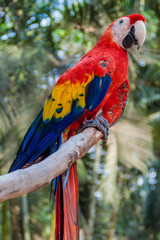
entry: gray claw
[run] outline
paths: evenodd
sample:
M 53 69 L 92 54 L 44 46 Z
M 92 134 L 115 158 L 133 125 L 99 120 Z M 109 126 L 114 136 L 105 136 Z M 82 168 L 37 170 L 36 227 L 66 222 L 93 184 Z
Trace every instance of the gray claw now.
M 109 124 L 107 120 L 102 116 L 98 116 L 95 119 L 91 120 L 86 120 L 85 124 L 77 130 L 77 133 L 79 133 L 83 131 L 85 129 L 89 127 L 93 127 L 97 129 L 102 132 L 103 136 L 103 138 L 102 138 L 104 142 L 104 144 L 107 142 L 109 129 Z

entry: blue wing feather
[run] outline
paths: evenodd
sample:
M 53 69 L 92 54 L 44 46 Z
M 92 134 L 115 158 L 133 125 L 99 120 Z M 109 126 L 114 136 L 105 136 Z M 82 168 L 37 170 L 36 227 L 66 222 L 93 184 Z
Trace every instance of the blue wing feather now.
M 26 147 L 26 146 L 35 133 L 38 127 L 41 123 L 42 117 L 42 115 L 43 111 L 42 113 L 43 108 L 42 107 L 40 111 L 33 121 L 24 138 L 23 142 L 22 151 L 24 151 Z
M 111 78 L 107 73 L 105 76 L 101 78 L 97 76 L 95 76 L 90 87 L 86 103 L 86 109 L 90 111 L 94 110 L 102 101 L 107 92 L 110 85 L 112 79 Z

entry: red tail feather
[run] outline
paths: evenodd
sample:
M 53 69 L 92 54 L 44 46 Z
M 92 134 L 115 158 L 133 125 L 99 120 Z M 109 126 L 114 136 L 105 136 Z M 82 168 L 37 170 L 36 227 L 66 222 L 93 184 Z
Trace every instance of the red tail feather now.
M 56 195 L 56 218 L 55 235 L 55 240 L 63 240 L 63 224 L 64 220 L 63 203 L 63 191 L 62 176 L 60 176 L 59 179 Z
M 56 240 L 78 240 L 79 238 L 79 220 L 78 214 L 79 216 L 78 205 L 78 186 L 77 173 L 76 164 L 77 163 L 73 164 L 70 170 L 67 182 L 63 190 L 63 196 L 61 193 L 61 187 L 60 180 L 62 183 L 62 178 L 61 176 L 58 184 L 58 187 L 56 197 L 56 225 L 55 232 Z

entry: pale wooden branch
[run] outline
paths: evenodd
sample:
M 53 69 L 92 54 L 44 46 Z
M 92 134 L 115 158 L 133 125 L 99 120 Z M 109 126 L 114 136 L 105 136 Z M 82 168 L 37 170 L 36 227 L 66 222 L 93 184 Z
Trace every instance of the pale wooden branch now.
M 18 170 L 14 172 L 4 175 L 0 176 L 0 203 L 8 199 L 16 198 L 21 196 L 29 192 L 37 190 L 50 183 L 52 179 L 53 179 L 64 172 L 77 160 L 85 155 L 91 147 L 97 143 L 102 137 L 102 133 L 94 128 L 89 128 L 81 133 L 69 139 L 66 143 L 62 144 L 58 151 L 51 155 L 41 162 L 33 165 L 27 168 Z

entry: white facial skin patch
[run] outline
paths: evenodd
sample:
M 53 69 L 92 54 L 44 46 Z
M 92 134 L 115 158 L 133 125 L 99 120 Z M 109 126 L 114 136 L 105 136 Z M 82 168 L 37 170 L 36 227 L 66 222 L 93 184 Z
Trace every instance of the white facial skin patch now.
M 132 26 L 134 26 L 135 30 L 134 36 L 137 41 L 138 48 L 142 46 L 146 37 L 146 28 L 144 22 L 141 20 L 135 21 L 137 22 L 133 25 L 130 25 L 130 18 L 126 17 L 122 17 L 124 18 L 121 18 L 114 23 L 112 27 L 113 31 L 113 38 L 116 43 L 120 46 L 125 49 L 125 48 L 122 43 L 124 39 L 130 31 Z M 136 46 L 133 43 L 132 47 Z

